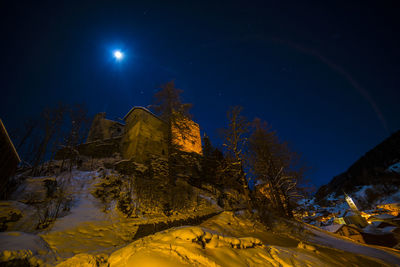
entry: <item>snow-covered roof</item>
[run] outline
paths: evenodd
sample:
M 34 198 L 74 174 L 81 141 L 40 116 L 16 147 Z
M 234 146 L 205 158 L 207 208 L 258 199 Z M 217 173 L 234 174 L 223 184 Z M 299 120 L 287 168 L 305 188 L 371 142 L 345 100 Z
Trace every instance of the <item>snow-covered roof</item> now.
M 358 214 L 351 210 L 347 211 L 348 212 L 344 215 L 347 217 L 348 216 L 357 216 Z
M 375 224 L 374 224 L 370 224 L 368 225 L 362 229 L 364 233 L 377 234 L 383 233 L 382 232 L 380 228 L 379 230 Z
M 340 217 L 355 216 L 359 214 L 357 214 L 353 211 L 349 209 L 344 210 L 340 211 L 339 215 L 337 216 Z
M 375 227 L 377 227 L 384 222 L 380 221 L 372 221 L 371 224 L 372 225 Z
M 383 228 L 381 228 L 382 231 L 388 233 L 388 232 L 392 232 L 399 227 L 393 226 L 387 226 Z
M 123 118 L 124 121 L 130 114 L 131 113 L 136 109 L 140 109 L 145 111 L 149 113 L 157 118 L 161 120 L 160 118 L 148 109 L 144 107 L 140 106 L 136 106 L 132 108 Z
M 380 214 L 378 215 L 374 215 L 372 216 L 373 218 L 385 220 L 386 219 L 393 219 L 396 217 L 390 214 Z
M 321 227 L 323 229 L 330 232 L 335 233 L 339 230 L 345 225 L 343 224 L 334 224 L 330 225 L 327 226 Z
M 256 186 L 265 184 L 267 182 L 260 180 L 256 180 L 255 184 L 254 185 Z
M 393 172 L 400 173 L 400 162 L 398 162 L 388 167 L 387 171 L 389 172 Z

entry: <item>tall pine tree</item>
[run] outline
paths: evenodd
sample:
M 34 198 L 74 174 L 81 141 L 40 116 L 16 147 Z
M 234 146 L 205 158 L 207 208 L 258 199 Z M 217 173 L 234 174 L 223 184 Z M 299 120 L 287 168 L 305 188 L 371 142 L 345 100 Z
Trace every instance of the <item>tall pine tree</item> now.
M 154 104 L 151 106 L 160 117 L 162 119 L 167 123 L 167 133 L 166 137 L 167 141 L 168 153 L 169 178 L 171 183 L 175 183 L 175 179 L 174 162 L 173 158 L 175 153 L 181 148 L 179 144 L 173 140 L 176 138 L 180 138 L 184 140 L 190 137 L 191 127 L 190 129 L 191 116 L 189 111 L 193 104 L 182 103 L 180 95 L 183 91 L 175 87 L 174 81 L 171 81 L 161 86 L 161 90 L 154 94 Z

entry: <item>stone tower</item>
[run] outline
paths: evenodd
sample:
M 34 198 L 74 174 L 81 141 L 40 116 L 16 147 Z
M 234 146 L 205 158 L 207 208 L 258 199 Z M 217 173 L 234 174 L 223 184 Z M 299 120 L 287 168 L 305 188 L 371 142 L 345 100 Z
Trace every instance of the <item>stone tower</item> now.
M 357 207 L 355 203 L 350 196 L 349 196 L 345 193 L 344 192 L 345 196 L 345 199 L 347 203 L 351 209 L 353 211 L 357 213 L 359 213 L 359 209 Z
M 161 156 L 168 156 L 168 151 L 167 136 L 168 130 L 167 125 L 164 121 L 147 109 L 143 107 L 133 107 L 123 118 L 124 123 L 113 121 L 105 118 L 105 113 L 100 113 L 96 115 L 92 123 L 86 143 L 107 141 L 117 143 L 119 151 L 124 159 L 132 159 L 138 162 L 145 162 L 152 155 Z M 199 125 L 191 120 L 184 122 L 190 126 L 190 133 L 186 136 L 182 137 L 177 130 L 172 129 L 173 141 L 180 146 L 181 151 L 192 153 L 202 154 L 202 149 L 200 131 Z

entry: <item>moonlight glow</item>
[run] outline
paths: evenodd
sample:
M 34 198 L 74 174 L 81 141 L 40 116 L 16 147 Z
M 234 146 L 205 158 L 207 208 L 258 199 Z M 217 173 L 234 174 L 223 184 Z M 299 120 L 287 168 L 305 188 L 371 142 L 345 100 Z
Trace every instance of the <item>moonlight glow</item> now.
M 113 54 L 116 59 L 117 61 L 118 59 L 118 61 L 123 59 L 124 55 L 123 54 L 120 50 L 115 50 Z

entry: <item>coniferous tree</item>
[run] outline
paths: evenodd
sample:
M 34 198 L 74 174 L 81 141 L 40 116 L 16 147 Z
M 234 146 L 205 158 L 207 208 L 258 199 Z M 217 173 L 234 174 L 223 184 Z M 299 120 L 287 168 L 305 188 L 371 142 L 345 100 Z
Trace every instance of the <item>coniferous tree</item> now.
M 204 133 L 203 140 L 203 155 L 201 165 L 202 163 L 202 173 L 203 181 L 217 186 L 221 185 L 221 181 L 222 180 L 218 179 L 222 177 L 218 175 L 218 170 L 219 166 L 222 162 L 223 158 L 223 154 L 211 144 L 210 138 Z
M 202 147 L 203 153 L 203 157 L 206 158 L 212 158 L 215 150 L 212 145 L 209 137 L 205 134 L 204 133 L 203 140 L 203 149 Z
M 184 140 L 190 137 L 191 128 L 189 122 L 191 118 L 189 111 L 192 105 L 187 103 L 182 103 L 180 95 L 183 91 L 175 87 L 174 81 L 171 81 L 161 86 L 161 90 L 154 94 L 154 99 L 155 97 L 154 105 L 151 106 L 156 112 L 167 124 L 167 133 L 166 137 L 168 153 L 169 178 L 171 183 L 175 183 L 175 179 L 174 162 L 173 158 L 177 151 L 181 148 L 178 143 L 173 140 L 176 138 L 180 138 Z

